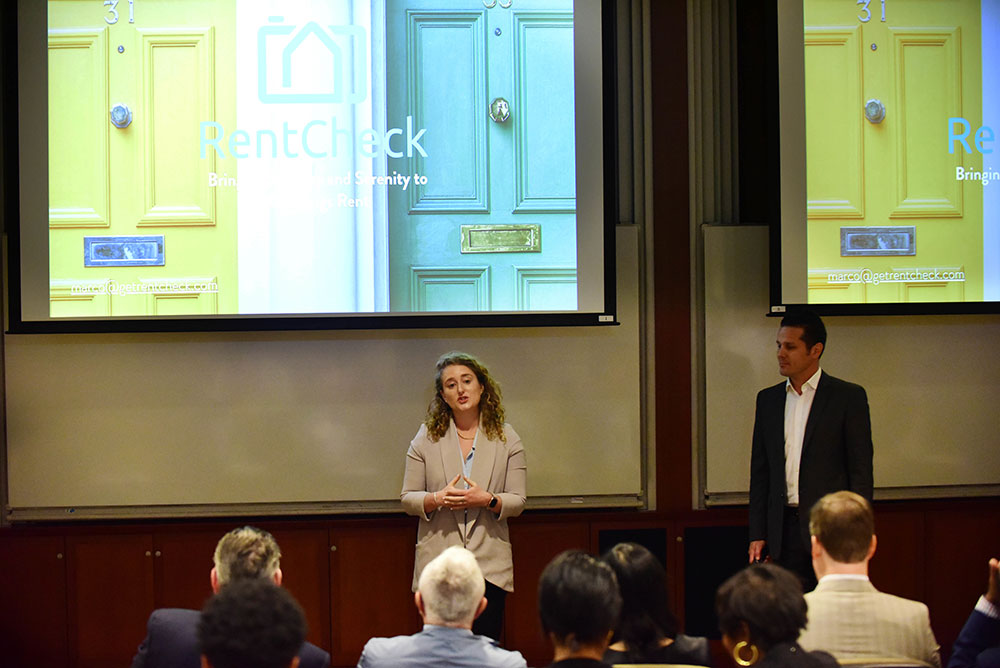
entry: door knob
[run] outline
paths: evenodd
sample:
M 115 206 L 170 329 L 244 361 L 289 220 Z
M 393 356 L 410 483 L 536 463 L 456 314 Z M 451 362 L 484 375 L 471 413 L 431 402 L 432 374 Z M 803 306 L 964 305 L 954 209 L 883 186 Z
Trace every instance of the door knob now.
M 510 116 L 510 106 L 508 101 L 501 97 L 493 99 L 489 107 L 489 117 L 496 123 L 504 123 Z
M 882 122 L 886 115 L 886 110 L 884 104 L 878 99 L 873 98 L 868 100 L 865 104 L 864 112 L 867 120 L 873 124 L 877 124 Z
M 115 104 L 110 111 L 110 116 L 111 122 L 115 127 L 120 129 L 125 128 L 132 122 L 132 113 L 128 106 L 124 104 Z

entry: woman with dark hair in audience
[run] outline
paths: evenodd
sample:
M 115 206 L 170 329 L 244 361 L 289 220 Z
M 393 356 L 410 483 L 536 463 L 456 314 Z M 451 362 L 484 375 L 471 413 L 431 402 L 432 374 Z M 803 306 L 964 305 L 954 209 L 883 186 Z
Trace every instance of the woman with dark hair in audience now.
M 807 621 L 807 607 L 798 578 L 790 572 L 773 564 L 752 565 L 733 576 L 719 588 L 716 598 L 716 609 L 724 646 L 731 653 L 736 664 L 743 667 L 754 666 L 761 668 L 834 668 L 839 665 L 831 654 L 820 651 L 806 651 L 796 642 Z
M 669 596 L 665 571 L 654 555 L 644 547 L 635 543 L 619 543 L 601 558 L 615 573 L 623 602 L 622 610 L 611 645 L 603 657 L 606 663 L 661 663 L 712 666 L 711 655 L 707 639 L 686 636 L 678 633 L 677 622 L 668 604 Z

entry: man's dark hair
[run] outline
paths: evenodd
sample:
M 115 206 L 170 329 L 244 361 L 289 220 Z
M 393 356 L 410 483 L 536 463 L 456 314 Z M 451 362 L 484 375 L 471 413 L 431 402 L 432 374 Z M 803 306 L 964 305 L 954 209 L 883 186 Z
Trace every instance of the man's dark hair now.
M 797 327 L 803 329 L 802 339 L 809 350 L 817 343 L 822 343 L 825 351 L 827 338 L 826 328 L 820 317 L 813 311 L 806 309 L 795 309 L 788 312 L 781 320 L 780 327 Z
M 771 563 L 750 566 L 728 579 L 719 589 L 716 596 L 716 607 L 720 631 L 731 637 L 738 637 L 743 622 L 749 630 L 749 642 L 758 647 L 764 652 L 777 643 L 796 641 L 807 621 L 807 606 L 799 579 L 789 571 Z
M 664 639 L 676 637 L 678 624 L 670 608 L 666 574 L 662 565 L 648 549 L 636 543 L 627 542 L 616 545 L 603 556 L 601 560 L 614 570 L 623 602 L 622 609 L 613 641 L 623 641 L 627 647 L 626 656 L 629 663 L 644 663 L 643 658 L 656 652 Z
M 858 563 L 866 561 L 874 533 L 874 514 L 870 503 L 863 497 L 853 492 L 842 490 L 824 496 L 815 503 L 810 512 L 809 528 L 811 533 L 835 561 L 842 563 Z
M 543 632 L 552 634 L 575 650 L 581 646 L 592 645 L 605 641 L 609 632 L 616 626 L 622 602 L 615 576 L 610 566 L 581 551 L 568 551 L 560 554 L 547 565 L 540 578 L 538 593 L 538 606 Z
M 232 581 L 208 601 L 202 611 L 197 630 L 200 649 L 213 668 L 287 668 L 303 646 L 307 631 L 303 611 L 290 593 L 266 579 L 250 579 Z

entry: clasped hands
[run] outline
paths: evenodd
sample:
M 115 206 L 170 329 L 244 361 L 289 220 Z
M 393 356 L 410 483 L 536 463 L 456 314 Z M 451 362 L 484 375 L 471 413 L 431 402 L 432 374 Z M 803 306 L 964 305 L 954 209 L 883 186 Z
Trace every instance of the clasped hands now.
M 442 489 L 433 494 L 436 506 L 454 510 L 487 506 L 491 500 L 493 495 L 489 492 L 481 488 L 478 484 L 461 474 L 458 474 Z M 455 486 L 462 480 L 468 485 L 468 489 L 461 489 Z

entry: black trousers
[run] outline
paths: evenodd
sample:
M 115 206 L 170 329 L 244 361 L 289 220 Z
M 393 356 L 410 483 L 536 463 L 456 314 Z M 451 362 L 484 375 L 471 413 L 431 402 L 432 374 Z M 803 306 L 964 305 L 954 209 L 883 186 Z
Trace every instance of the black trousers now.
M 798 576 L 802 584 L 804 592 L 812 591 L 815 587 L 817 582 L 812 564 L 811 545 L 805 542 L 801 527 L 799 507 L 785 506 L 783 521 L 781 555 L 774 560 L 780 565 Z
M 488 602 L 485 610 L 473 623 L 472 631 L 476 634 L 490 637 L 500 643 L 503 629 L 505 602 L 507 592 L 487 581 L 486 583 L 485 596 Z

